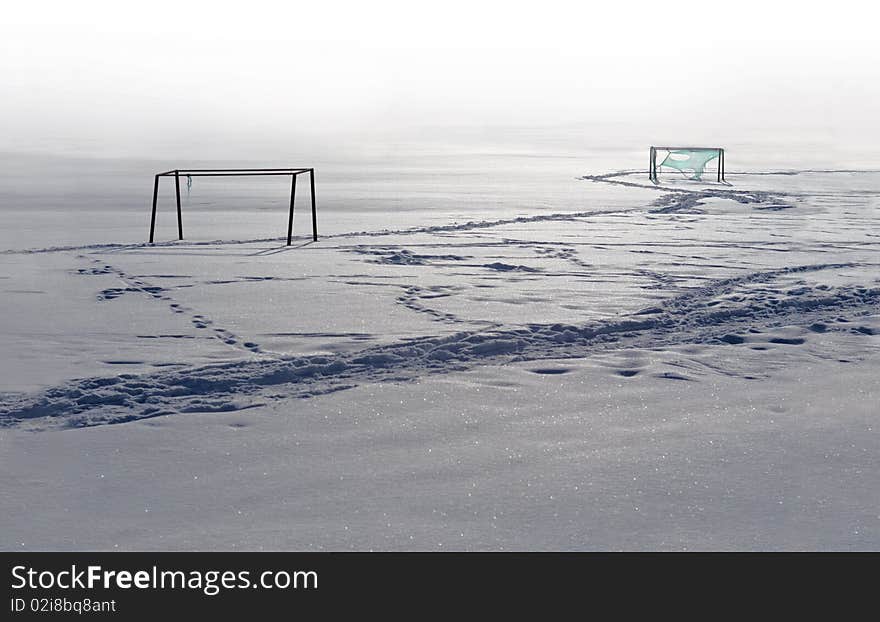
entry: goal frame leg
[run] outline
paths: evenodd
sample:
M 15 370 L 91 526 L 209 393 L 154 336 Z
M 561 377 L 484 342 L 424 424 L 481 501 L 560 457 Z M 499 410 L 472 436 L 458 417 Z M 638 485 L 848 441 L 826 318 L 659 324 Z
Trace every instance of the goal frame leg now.
M 156 218 L 159 181 L 159 175 L 155 175 L 152 202 L 151 218 L 150 227 L 149 242 L 151 245 L 154 241 L 154 235 Z
M 312 219 L 313 237 L 313 241 L 318 241 L 316 209 L 315 188 L 315 181 L 314 168 L 309 170 L 310 180 L 310 186 Z
M 287 246 L 292 245 L 292 238 L 294 218 L 294 210 L 296 186 L 297 174 L 292 172 L 291 177 L 291 189 L 289 211 L 289 216 L 287 238 Z
M 175 169 L 175 188 L 176 198 L 177 216 L 178 226 L 179 240 L 183 240 L 184 238 L 183 234 L 182 219 L 181 198 L 180 194 L 179 171 Z

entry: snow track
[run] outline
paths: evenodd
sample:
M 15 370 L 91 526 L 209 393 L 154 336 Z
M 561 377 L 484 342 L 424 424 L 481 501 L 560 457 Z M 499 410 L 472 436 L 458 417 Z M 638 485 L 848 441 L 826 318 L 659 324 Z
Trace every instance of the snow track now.
M 0 406 L 0 425 L 37 429 L 102 425 L 178 413 L 240 410 L 280 396 L 306 398 L 370 382 L 415 380 L 421 375 L 465 369 L 480 364 L 563 358 L 584 358 L 599 351 L 711 343 L 739 345 L 749 336 L 792 325 L 814 332 L 845 331 L 868 338 L 879 333 L 868 317 L 880 311 L 880 288 L 804 286 L 779 297 L 779 287 L 788 277 L 857 266 L 850 264 L 815 264 L 745 274 L 739 277 L 719 280 L 614 322 L 578 325 L 532 324 L 523 327 L 425 338 L 336 356 L 314 356 L 238 362 L 143 375 L 122 374 L 116 377 L 76 380 L 34 396 L 13 399 Z M 801 345 L 807 340 L 769 335 L 768 343 Z M 757 284 L 774 285 L 766 290 L 747 290 Z

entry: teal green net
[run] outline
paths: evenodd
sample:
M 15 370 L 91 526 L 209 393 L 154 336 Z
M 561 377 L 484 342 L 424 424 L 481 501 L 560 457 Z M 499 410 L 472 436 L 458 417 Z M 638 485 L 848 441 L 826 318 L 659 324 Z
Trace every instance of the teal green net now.
M 660 165 L 680 170 L 684 174 L 690 173 L 690 179 L 697 180 L 701 180 L 707 164 L 712 160 L 719 157 L 719 151 L 716 149 L 707 150 L 695 149 L 670 150 Z

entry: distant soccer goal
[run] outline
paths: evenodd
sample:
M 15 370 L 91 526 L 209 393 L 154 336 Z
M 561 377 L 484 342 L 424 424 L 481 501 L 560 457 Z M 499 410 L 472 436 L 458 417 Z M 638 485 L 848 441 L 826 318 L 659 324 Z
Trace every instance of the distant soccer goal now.
M 701 181 L 706 172 L 714 174 L 717 182 L 725 182 L 725 149 L 718 147 L 660 147 L 650 146 L 649 179 L 655 183 L 659 183 L 659 176 L 663 168 L 676 170 L 686 179 Z
M 259 169 L 177 169 L 156 174 L 154 182 L 149 239 L 149 243 L 153 243 L 155 230 L 159 184 L 160 178 L 165 177 L 174 177 L 179 240 L 184 240 L 183 229 L 180 187 L 180 176 L 187 177 L 188 188 L 192 177 L 264 176 L 291 176 L 291 183 L 287 235 L 287 246 L 291 245 L 294 219 L 294 203 L 298 175 L 309 173 L 313 241 L 318 241 L 317 229 L 314 168 L 261 168 Z

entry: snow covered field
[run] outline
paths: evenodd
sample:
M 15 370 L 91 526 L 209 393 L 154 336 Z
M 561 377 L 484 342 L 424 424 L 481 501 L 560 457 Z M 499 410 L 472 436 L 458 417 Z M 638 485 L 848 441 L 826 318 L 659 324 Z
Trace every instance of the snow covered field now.
M 342 171 L 318 186 L 320 241 L 311 243 L 301 209 L 294 247 L 282 246 L 284 191 L 255 211 L 211 202 L 238 187 L 195 190 L 183 205 L 187 240 L 145 245 L 144 196 L 125 185 L 119 195 L 137 197 L 139 211 L 114 212 L 114 196 L 91 211 L 35 208 L 26 227 L 14 225 L 20 213 L 5 209 L 0 260 L 0 371 L 0 548 L 9 549 L 875 549 L 880 547 L 880 386 L 878 379 L 880 319 L 880 172 L 811 170 L 729 174 L 729 185 L 680 181 L 669 175 L 657 188 L 639 171 L 606 172 L 573 159 L 549 160 L 486 171 L 467 163 L 458 171 L 404 171 L 406 194 L 393 174 L 352 178 Z M 173 237 L 171 201 L 164 193 L 159 240 Z M 53 212 L 66 223 L 51 230 Z

